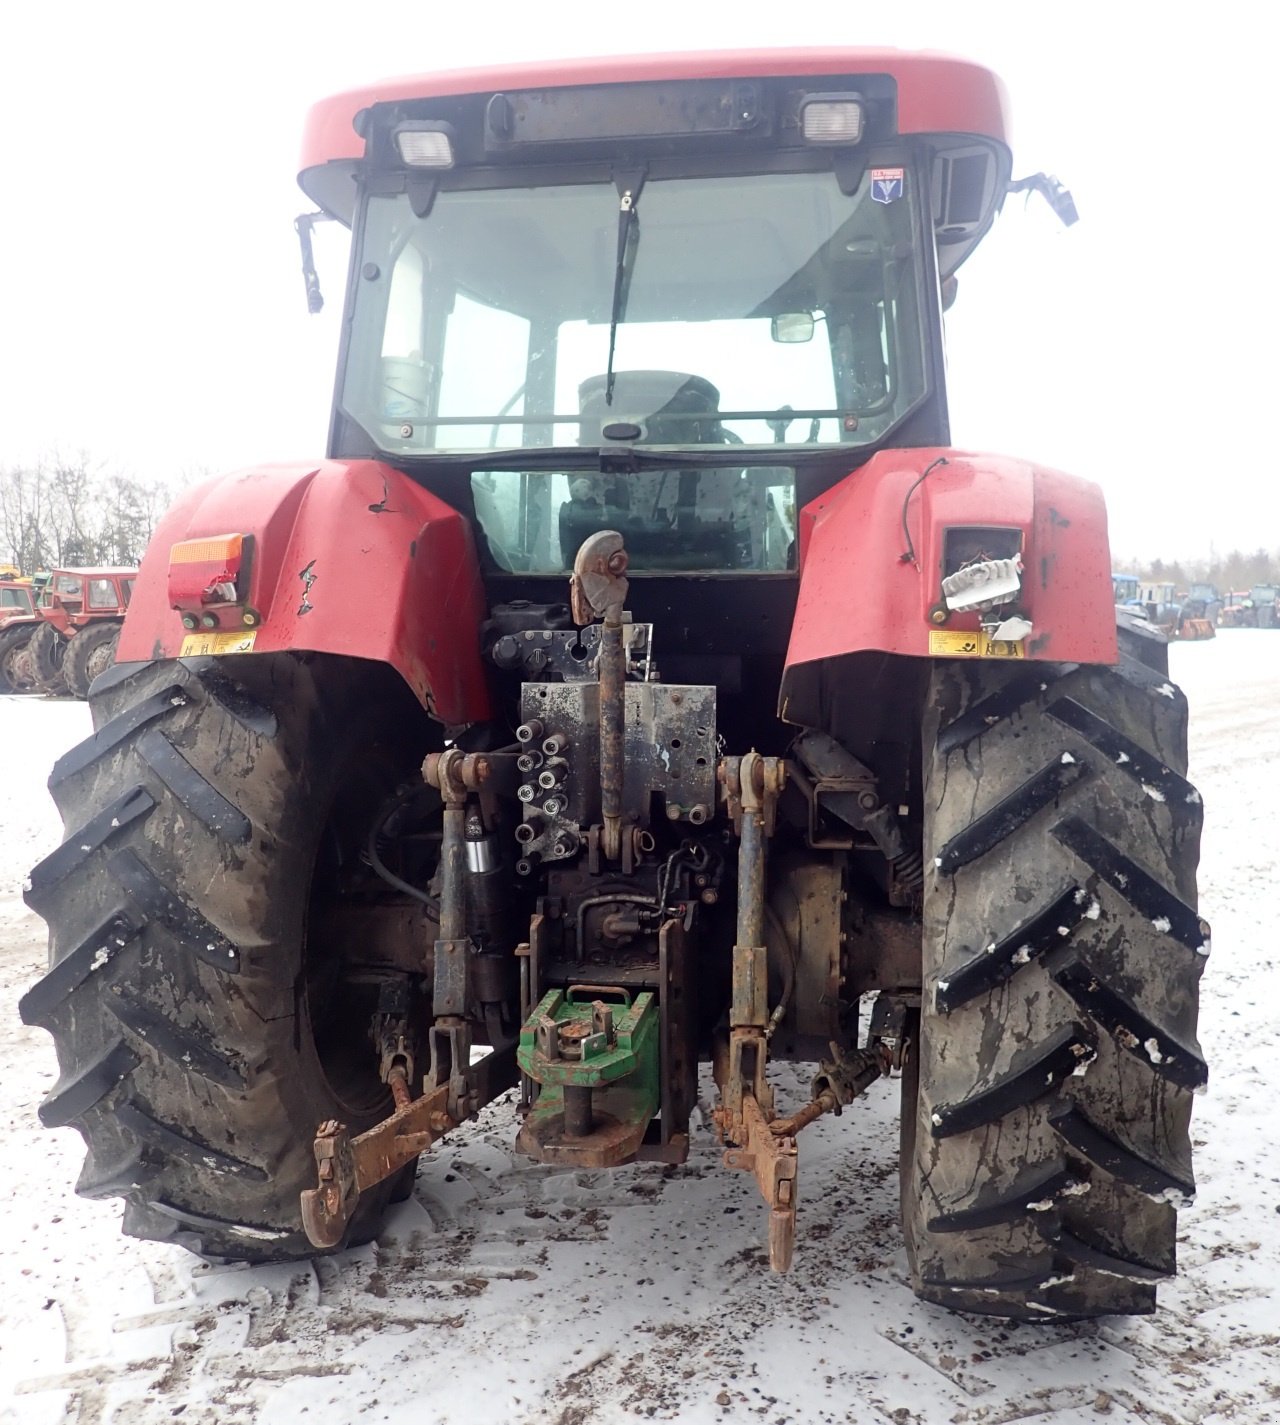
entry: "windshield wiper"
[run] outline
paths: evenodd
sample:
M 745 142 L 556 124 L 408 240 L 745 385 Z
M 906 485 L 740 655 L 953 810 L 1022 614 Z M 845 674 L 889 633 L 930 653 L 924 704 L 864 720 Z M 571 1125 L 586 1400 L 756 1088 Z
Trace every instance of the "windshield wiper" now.
M 620 195 L 616 264 L 611 306 L 611 317 L 605 392 L 605 405 L 611 407 L 615 381 L 614 364 L 618 326 L 623 319 L 639 236 L 638 201 L 647 173 L 647 169 L 641 168 L 629 173 L 615 173 L 615 184 Z

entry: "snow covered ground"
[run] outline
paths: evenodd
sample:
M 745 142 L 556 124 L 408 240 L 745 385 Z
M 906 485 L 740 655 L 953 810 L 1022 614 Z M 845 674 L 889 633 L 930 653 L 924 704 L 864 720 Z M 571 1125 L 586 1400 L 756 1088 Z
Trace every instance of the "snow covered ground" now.
M 19 1024 L 15 1002 L 44 967 L 44 927 L 20 901 L 25 870 L 59 841 L 58 821 L 42 785 L 52 761 L 90 727 L 83 704 L 0 698 L 0 819 L 8 849 L 0 874 L 0 1418 L 24 1425 L 117 1425 L 404 1421 L 591 1424 L 652 1418 L 690 1422 L 1011 1422 L 1267 1422 L 1280 1418 L 1280 1146 L 1280 1033 L 1275 985 L 1277 868 L 1280 852 L 1280 636 L 1248 630 L 1173 649 L 1173 670 L 1192 700 L 1192 770 L 1208 810 L 1201 885 L 1216 947 L 1204 983 L 1201 1038 L 1213 1075 L 1194 1122 L 1200 1195 L 1182 1217 L 1179 1278 L 1163 1288 L 1157 1315 L 1082 1325 L 1016 1326 L 955 1316 L 915 1301 L 904 1282 L 896 1200 L 896 1086 L 882 1084 L 838 1121 L 822 1120 L 801 1136 L 801 1219 L 794 1272 L 772 1277 L 760 1248 L 765 1215 L 747 1176 L 721 1171 L 711 1134 L 699 1133 L 687 1168 L 638 1167 L 600 1174 L 538 1168 L 511 1153 L 511 1111 L 499 1103 L 437 1154 L 377 1244 L 339 1256 L 277 1268 L 206 1267 L 179 1249 L 121 1238 L 118 1204 L 80 1201 L 71 1191 L 83 1154 L 77 1134 L 39 1129 L 34 1109 L 56 1076 L 49 1037 Z

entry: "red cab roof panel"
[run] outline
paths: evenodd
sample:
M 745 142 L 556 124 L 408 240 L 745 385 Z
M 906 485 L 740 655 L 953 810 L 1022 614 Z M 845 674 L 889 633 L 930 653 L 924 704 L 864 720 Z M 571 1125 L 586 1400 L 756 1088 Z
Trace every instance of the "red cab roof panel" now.
M 381 81 L 319 101 L 309 112 L 304 133 L 300 167 L 304 171 L 330 162 L 360 159 L 364 145 L 352 126 L 357 113 L 375 104 L 413 99 L 448 97 L 519 88 L 554 88 L 631 82 L 887 73 L 897 81 L 899 133 L 962 133 L 982 135 L 1007 144 L 1006 96 L 1001 81 L 990 71 L 974 62 L 941 54 L 865 48 L 816 48 L 697 52 L 574 59 L 461 70 Z

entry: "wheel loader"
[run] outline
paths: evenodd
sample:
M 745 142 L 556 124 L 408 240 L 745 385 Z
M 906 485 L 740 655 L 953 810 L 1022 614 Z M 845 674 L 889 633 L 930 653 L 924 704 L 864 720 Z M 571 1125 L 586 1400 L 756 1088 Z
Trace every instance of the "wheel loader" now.
M 1088 481 L 1021 459 L 951 447 L 942 321 L 962 265 L 1012 193 L 1037 191 L 1072 222 L 1071 195 L 1047 175 L 1014 178 L 1001 82 L 970 61 L 884 50 L 817 49 L 627 57 L 481 69 L 380 83 L 318 103 L 306 122 L 300 184 L 318 210 L 298 220 L 309 306 L 325 301 L 310 253 L 313 223 L 336 219 L 352 239 L 326 458 L 238 471 L 180 496 L 147 550 L 112 666 L 92 687 L 93 735 L 57 761 L 50 779 L 67 840 L 32 871 L 27 900 L 50 924 L 50 967 L 21 1005 L 55 1039 L 61 1073 L 39 1116 L 85 1137 L 80 1194 L 124 1200 L 123 1230 L 223 1260 L 299 1258 L 372 1240 L 390 1204 L 431 1181 L 433 1145 L 503 1095 L 516 1148 L 538 1163 L 597 1170 L 639 1161 L 680 1168 L 696 1135 L 716 1135 L 725 1170 L 753 1178 L 763 1200 L 758 1239 L 779 1272 L 805 1250 L 804 1129 L 863 1094 L 901 1094 L 901 1226 L 914 1291 L 953 1309 L 1038 1321 L 1153 1309 L 1157 1282 L 1175 1272 L 1176 1209 L 1193 1191 L 1188 1118 L 1207 1071 L 1196 1038 L 1197 987 L 1210 939 L 1195 906 L 1201 799 L 1186 778 L 1186 699 L 1168 678 L 1166 640 L 1114 606 L 1102 492 Z M 785 1102 L 771 1064 L 811 1064 L 811 1090 Z

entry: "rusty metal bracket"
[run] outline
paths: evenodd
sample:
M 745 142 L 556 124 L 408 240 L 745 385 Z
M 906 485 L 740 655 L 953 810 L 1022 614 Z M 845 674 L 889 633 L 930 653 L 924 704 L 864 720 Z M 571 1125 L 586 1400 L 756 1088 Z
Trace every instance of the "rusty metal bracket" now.
M 602 849 L 609 862 L 619 861 L 623 845 L 622 826 L 626 656 L 623 637 L 624 608 L 628 587 L 628 557 L 621 534 L 607 529 L 588 537 L 577 552 L 570 582 L 570 606 L 575 623 L 586 626 L 595 616 L 602 619 L 598 659 L 599 705 L 599 758 L 601 785 Z
M 328 1249 L 341 1244 L 361 1194 L 401 1169 L 457 1123 L 447 1113 L 448 1084 L 398 1108 L 391 1116 L 352 1140 L 344 1124 L 330 1120 L 320 1125 L 314 1144 L 319 1186 L 302 1191 L 300 1200 L 302 1220 L 308 1240 L 317 1248 Z
M 751 1172 L 770 1211 L 768 1239 L 770 1267 L 782 1274 L 790 1269 L 793 1259 L 798 1185 L 797 1181 L 798 1151 L 794 1136 L 774 1133 L 754 1095 L 745 1094 L 742 1099 L 745 1146 L 730 1148 L 724 1154 L 725 1166 Z
M 461 1121 L 448 1107 L 453 1084 L 449 1081 L 432 1087 L 421 1097 L 410 1101 L 401 1066 L 394 1067 L 389 1080 L 396 1106 L 394 1113 L 353 1139 L 344 1124 L 331 1120 L 319 1125 L 313 1147 L 317 1168 L 318 1186 L 301 1192 L 300 1205 L 304 1229 L 311 1244 L 324 1250 L 341 1245 L 361 1194 L 400 1171 Z M 515 1081 L 515 1044 L 495 1050 L 465 1070 L 472 1113 L 506 1091 Z

